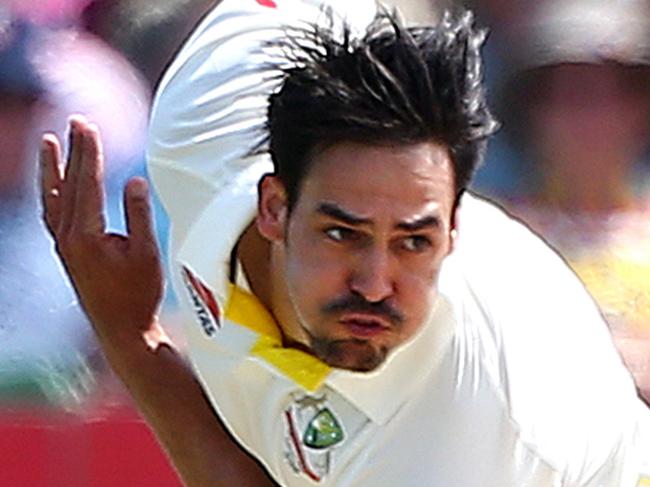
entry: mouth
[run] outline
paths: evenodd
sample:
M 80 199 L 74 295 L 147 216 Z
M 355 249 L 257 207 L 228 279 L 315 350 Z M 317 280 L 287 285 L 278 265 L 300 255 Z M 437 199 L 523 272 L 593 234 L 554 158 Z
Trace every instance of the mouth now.
M 354 336 L 360 338 L 369 338 L 390 331 L 392 324 L 382 316 L 364 313 L 347 313 L 338 321 Z

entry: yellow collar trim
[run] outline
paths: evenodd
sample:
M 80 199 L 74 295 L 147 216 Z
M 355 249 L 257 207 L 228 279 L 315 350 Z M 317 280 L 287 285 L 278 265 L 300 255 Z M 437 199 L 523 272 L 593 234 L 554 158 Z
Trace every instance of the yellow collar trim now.
M 231 283 L 229 286 L 227 303 L 225 309 L 225 319 L 250 329 L 260 336 L 249 352 L 253 355 L 262 358 L 300 386 L 309 391 L 313 392 L 321 386 L 332 370 L 329 366 L 315 357 L 297 349 L 282 347 L 282 335 L 279 327 L 270 313 L 254 295 Z

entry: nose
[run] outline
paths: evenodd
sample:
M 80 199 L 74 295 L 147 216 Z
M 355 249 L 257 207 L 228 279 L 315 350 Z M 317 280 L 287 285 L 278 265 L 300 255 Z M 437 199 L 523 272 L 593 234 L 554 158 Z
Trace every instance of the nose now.
M 355 268 L 349 280 L 349 286 L 351 290 L 360 295 L 370 302 L 380 302 L 392 296 L 395 291 L 395 283 L 392 270 L 391 257 L 387 249 L 372 248 L 362 253 L 356 263 Z

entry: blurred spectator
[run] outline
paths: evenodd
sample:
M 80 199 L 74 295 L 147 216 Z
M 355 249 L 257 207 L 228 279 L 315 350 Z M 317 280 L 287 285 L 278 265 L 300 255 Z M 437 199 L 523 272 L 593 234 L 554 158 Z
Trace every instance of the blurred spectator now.
M 489 31 L 489 38 L 483 49 L 486 82 L 489 92 L 489 99 L 494 101 L 497 90 L 504 82 L 508 73 L 513 49 L 520 36 L 527 17 L 540 0 L 459 0 L 459 2 L 472 9 L 477 16 L 479 24 L 485 26 Z M 496 198 L 506 195 L 510 197 L 521 195 L 524 191 L 520 184 L 523 171 L 518 155 L 513 149 L 504 132 L 500 130 L 490 142 L 484 164 L 479 168 L 473 183 L 473 190 Z
M 85 28 L 103 39 L 113 47 L 121 52 L 136 66 L 141 70 L 152 87 L 156 85 L 172 57 L 200 19 L 218 0 L 158 0 L 154 2 L 147 0 L 92 0 L 83 12 L 82 21 Z
M 164 70 L 182 43 L 187 38 L 202 16 L 206 14 L 219 0 L 159 0 L 155 2 L 148 0 L 90 0 L 82 15 L 83 26 L 90 32 L 96 34 L 122 53 L 136 66 L 142 71 L 152 87 L 156 86 Z M 409 23 L 434 23 L 442 8 L 452 5 L 454 0 L 384 0 L 384 4 L 398 7 Z
M 520 34 L 521 29 L 525 27 L 527 15 L 540 3 L 538 0 L 468 0 L 463 3 L 470 8 L 476 13 L 483 23 L 487 23 L 499 43 L 506 43 L 513 39 Z
M 81 12 L 91 0 L 40 0 L 33 2 L 22 0 L 0 0 L 0 9 L 7 11 L 11 11 L 15 16 L 30 22 L 41 25 L 55 25 L 59 26 L 68 25 L 76 23 Z
M 68 30 L 51 31 L 19 18 L 7 10 L 0 10 L 0 167 L 0 400 L 4 403 L 31 398 L 70 405 L 93 386 L 93 375 L 88 361 L 97 351 L 90 329 L 78 307 L 73 293 L 64 277 L 41 222 L 36 193 L 36 156 L 40 134 L 44 129 L 64 132 L 69 113 L 84 113 L 101 127 L 106 143 L 107 173 L 111 182 L 109 198 L 113 215 L 119 211 L 115 190 L 128 175 L 141 168 L 149 95 L 141 79 L 127 62 L 96 38 Z
M 503 91 L 505 128 L 524 155 L 527 174 L 521 185 L 529 190 L 524 198 L 506 200 L 507 205 L 539 232 L 567 258 L 595 297 L 607 319 L 617 345 L 643 394 L 650 400 L 650 216 L 650 170 L 642 162 L 650 137 L 650 29 L 647 4 L 639 1 L 562 0 L 548 3 L 541 7 L 522 31 L 521 50 L 518 54 L 518 70 Z

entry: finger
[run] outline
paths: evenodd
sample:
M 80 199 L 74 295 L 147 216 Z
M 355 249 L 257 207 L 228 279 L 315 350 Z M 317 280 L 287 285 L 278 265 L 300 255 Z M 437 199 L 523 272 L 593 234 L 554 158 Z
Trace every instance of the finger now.
M 54 236 L 59 224 L 60 213 L 62 174 L 61 159 L 61 148 L 58 138 L 53 133 L 45 133 L 42 138 L 39 154 L 40 168 L 40 189 L 42 205 L 43 218 L 50 233 Z
M 68 156 L 61 192 L 60 215 L 58 233 L 62 235 L 67 234 L 72 225 L 74 218 L 76 201 L 77 183 L 81 163 L 82 143 L 82 132 L 86 124 L 85 118 L 79 115 L 76 115 L 70 118 L 69 129 L 69 139 Z
M 103 184 L 103 156 L 99 130 L 95 124 L 86 124 L 80 131 L 80 144 L 79 165 L 76 184 L 75 210 L 72 224 L 74 228 L 78 229 L 86 233 L 99 235 L 104 233 L 105 229 L 104 204 L 105 198 Z
M 134 177 L 127 183 L 125 193 L 125 203 L 126 223 L 128 235 L 135 243 L 146 244 L 155 242 L 155 233 L 148 187 L 146 180 L 140 177 Z

